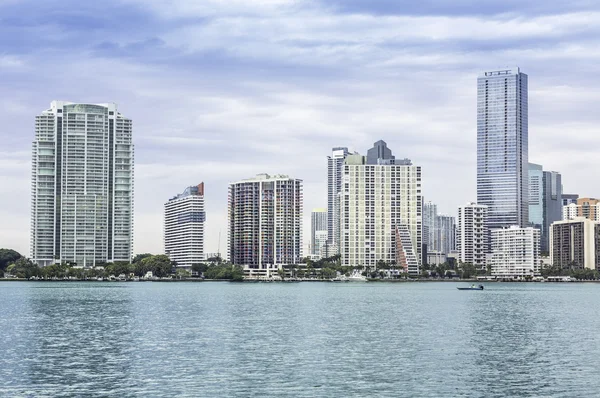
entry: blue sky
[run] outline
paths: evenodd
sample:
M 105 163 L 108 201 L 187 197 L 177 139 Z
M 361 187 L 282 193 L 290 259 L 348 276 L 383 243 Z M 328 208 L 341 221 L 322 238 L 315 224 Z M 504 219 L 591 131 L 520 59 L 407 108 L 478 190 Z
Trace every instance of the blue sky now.
M 481 70 L 518 65 L 529 77 L 529 160 L 562 173 L 565 191 L 600 197 L 596 174 L 600 161 L 596 153 L 600 143 L 600 76 L 597 72 L 600 59 L 600 7 L 596 1 L 511 1 L 504 2 L 355 0 L 315 1 L 271 0 L 192 1 L 110 0 L 101 2 L 0 0 L 0 247 L 11 247 L 29 253 L 30 166 L 34 119 L 54 99 L 78 102 L 117 102 L 122 113 L 133 120 L 136 149 L 135 252 L 158 252 L 162 246 L 162 204 L 187 186 L 205 181 L 207 202 L 207 251 L 217 251 L 218 233 L 222 232 L 220 251 L 225 253 L 227 184 L 262 172 L 287 174 L 305 180 L 305 244 L 308 240 L 308 221 L 311 208 L 326 206 L 326 157 L 333 146 L 346 146 L 363 153 L 378 139 L 384 139 L 397 157 L 408 157 L 423 168 L 425 199 L 435 201 L 443 213 L 455 215 L 457 205 L 475 199 L 476 147 L 476 77 Z

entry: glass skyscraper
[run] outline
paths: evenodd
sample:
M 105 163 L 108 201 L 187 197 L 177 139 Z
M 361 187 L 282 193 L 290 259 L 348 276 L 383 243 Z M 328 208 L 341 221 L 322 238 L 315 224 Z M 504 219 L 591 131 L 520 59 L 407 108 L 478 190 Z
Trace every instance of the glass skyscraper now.
M 528 222 L 528 77 L 517 68 L 483 72 L 478 78 L 477 113 L 477 202 L 488 207 L 487 221 L 490 229 L 500 228 L 515 225 L 526 227 Z

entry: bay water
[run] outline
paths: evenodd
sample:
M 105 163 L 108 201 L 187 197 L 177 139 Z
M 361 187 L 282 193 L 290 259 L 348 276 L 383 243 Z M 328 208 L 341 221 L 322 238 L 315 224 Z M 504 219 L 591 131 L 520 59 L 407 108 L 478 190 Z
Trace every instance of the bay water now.
M 485 291 L 459 291 L 455 288 L 466 284 L 443 282 L 385 283 L 292 283 L 158 282 L 0 282 L 0 395 L 41 397 L 102 396 L 274 397 L 571 397 L 600 396 L 600 283 L 487 283 Z

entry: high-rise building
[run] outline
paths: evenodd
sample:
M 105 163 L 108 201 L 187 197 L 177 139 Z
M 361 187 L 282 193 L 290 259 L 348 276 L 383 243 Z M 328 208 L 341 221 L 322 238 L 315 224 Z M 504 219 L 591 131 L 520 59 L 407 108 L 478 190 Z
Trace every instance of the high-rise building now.
M 456 231 L 456 249 L 459 253 L 459 261 L 472 264 L 479 269 L 485 269 L 486 265 L 486 256 L 489 252 L 489 239 L 487 223 L 487 206 L 474 203 L 468 203 L 464 206 L 459 207 L 458 212 L 458 227 Z
M 492 254 L 490 263 L 492 271 L 492 275 L 501 278 L 509 278 L 531 276 L 531 277 L 539 275 L 541 267 L 540 246 L 540 233 L 539 229 L 531 227 L 522 228 L 517 226 L 492 230 Z
M 444 254 L 448 254 L 455 250 L 456 236 L 456 231 L 455 218 L 450 216 L 442 215 L 438 215 L 436 218 L 436 225 L 435 242 L 436 250 Z
M 377 159 L 370 165 L 366 156 L 350 155 L 346 158 L 344 166 L 343 188 L 340 223 L 341 227 L 340 252 L 343 265 L 357 267 L 375 267 L 380 260 L 397 266 L 410 274 L 417 274 L 422 261 L 422 217 L 421 168 L 412 164 L 406 158 L 398 164 L 390 154 L 383 151 L 385 158 Z
M 529 163 L 529 225 L 534 227 L 540 229 L 540 247 L 542 252 L 548 252 L 549 248 L 549 227 L 555 221 L 562 220 L 562 191 L 561 174 L 557 172 L 544 171 L 541 165 Z
M 184 192 L 170 199 L 164 206 L 164 242 L 165 252 L 172 261 L 176 262 L 176 266 L 189 268 L 194 264 L 199 263 L 204 260 L 204 227 L 206 216 L 204 202 L 204 182 L 198 185 L 187 187 Z
M 69 262 L 88 267 L 107 262 L 131 260 L 132 250 L 134 148 L 132 141 L 132 121 L 118 112 L 116 104 L 89 104 L 53 101 L 49 108 L 36 117 L 35 138 L 32 149 L 31 259 L 41 267 L 58 262 Z
M 245 272 L 251 275 L 269 275 L 283 265 L 297 264 L 301 261 L 303 200 L 302 191 L 302 180 L 280 175 L 259 174 L 254 178 L 229 184 L 228 231 L 228 258 L 234 264 L 244 266 Z
M 424 244 L 429 252 L 436 251 L 439 249 L 436 247 L 437 215 L 437 205 L 429 201 L 423 204 L 423 246 Z
M 523 227 L 528 224 L 528 79 L 526 74 L 520 72 L 519 68 L 483 72 L 478 78 L 477 113 L 477 203 L 488 206 L 488 225 L 490 229 L 499 228 L 515 225 Z
M 338 247 L 339 235 L 339 221 L 340 215 L 339 200 L 339 195 L 342 190 L 342 181 L 344 160 L 349 154 L 348 148 L 344 147 L 336 147 L 332 149 L 332 155 L 327 157 L 328 161 L 328 196 L 327 219 L 328 243 L 333 247 Z
M 574 218 L 581 217 L 586 218 L 595 221 L 600 221 L 600 200 L 593 198 L 579 198 L 576 202 L 563 206 L 562 213 L 562 219 L 565 220 L 576 219 Z
M 564 194 L 563 192 L 562 197 L 562 206 L 565 206 L 569 204 L 574 203 L 576 204 L 579 197 L 579 195 L 577 194 Z M 562 186 L 561 189 L 562 191 Z
M 554 222 L 551 226 L 550 231 L 550 251 L 551 263 L 565 268 L 592 269 L 600 269 L 600 223 L 583 217 L 576 217 L 573 219 Z
M 327 218 L 328 214 L 326 209 L 322 209 L 313 209 L 311 216 L 311 240 L 310 253 L 313 255 L 320 255 L 322 246 L 327 242 L 328 235 L 327 226 Z

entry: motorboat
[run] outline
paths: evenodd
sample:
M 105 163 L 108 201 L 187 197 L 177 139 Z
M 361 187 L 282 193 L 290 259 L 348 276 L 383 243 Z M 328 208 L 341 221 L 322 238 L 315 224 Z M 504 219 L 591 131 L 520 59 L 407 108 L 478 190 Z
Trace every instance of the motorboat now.
M 474 285 L 474 284 L 469 287 L 457 287 L 458 290 L 484 290 L 484 286 L 480 284 L 481 285 Z

